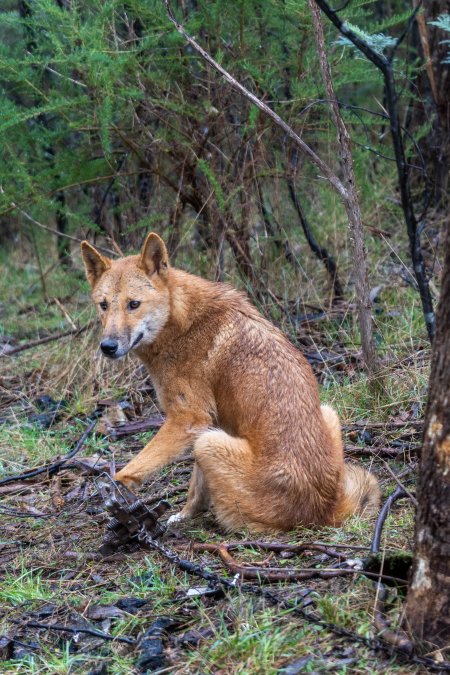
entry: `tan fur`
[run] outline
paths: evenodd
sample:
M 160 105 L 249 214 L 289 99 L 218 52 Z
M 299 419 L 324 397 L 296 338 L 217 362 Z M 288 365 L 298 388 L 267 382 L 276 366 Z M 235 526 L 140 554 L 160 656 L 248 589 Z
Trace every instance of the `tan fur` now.
M 118 357 L 133 349 L 148 369 L 167 420 L 149 444 L 117 474 L 116 479 L 131 487 L 140 484 L 186 449 L 192 446 L 195 463 L 186 505 L 179 517 L 191 517 L 210 507 L 221 525 L 229 529 L 248 528 L 254 531 L 287 530 L 299 525 L 338 525 L 353 512 L 371 513 L 379 507 L 378 482 L 361 467 L 344 464 L 340 425 L 337 414 L 328 406 L 320 406 L 317 383 L 307 361 L 282 333 L 262 317 L 243 294 L 224 284 L 211 282 L 170 267 L 165 246 L 159 236 L 150 233 L 140 256 L 131 256 L 114 261 L 107 260 L 85 241 L 81 248 L 95 303 L 107 303 L 107 308 L 100 311 L 106 339 L 114 339 L 119 346 Z M 137 309 L 129 309 L 132 299 L 141 303 Z

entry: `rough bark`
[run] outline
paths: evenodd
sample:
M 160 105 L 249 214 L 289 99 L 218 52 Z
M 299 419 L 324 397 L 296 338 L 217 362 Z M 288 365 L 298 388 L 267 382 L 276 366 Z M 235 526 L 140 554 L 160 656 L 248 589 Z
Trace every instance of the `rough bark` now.
M 423 445 L 421 456 L 417 490 L 418 508 L 416 521 L 415 550 L 411 582 L 407 598 L 406 618 L 411 632 L 415 638 L 439 647 L 450 646 L 450 520 L 449 516 L 450 504 L 450 223 L 447 228 L 443 281 L 437 315 L 437 328 L 433 348 L 428 401 L 425 419 Z
M 429 23 L 440 15 L 450 13 L 450 0 L 428 0 L 424 5 L 423 12 L 419 13 L 416 18 L 420 42 L 420 51 L 425 67 L 419 75 L 417 82 L 418 96 L 414 105 L 413 121 L 414 127 L 429 121 L 432 127 L 426 137 L 419 141 L 421 151 L 426 161 L 432 187 L 432 203 L 443 208 L 449 203 L 448 183 L 450 164 L 450 64 L 443 62 L 449 50 L 448 39 L 450 34 Z M 413 0 L 413 5 L 417 5 L 418 0 Z

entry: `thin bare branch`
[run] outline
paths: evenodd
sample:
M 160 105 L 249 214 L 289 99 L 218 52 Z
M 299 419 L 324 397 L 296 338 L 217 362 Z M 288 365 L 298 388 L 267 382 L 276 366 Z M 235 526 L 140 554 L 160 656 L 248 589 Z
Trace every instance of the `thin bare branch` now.
M 373 375 L 379 371 L 373 339 L 373 326 L 367 264 L 367 252 L 365 247 L 361 212 L 356 187 L 356 182 L 352 158 L 350 137 L 341 115 L 339 105 L 334 90 L 330 68 L 325 49 L 325 42 L 319 9 L 313 0 L 309 0 L 309 4 L 312 15 L 314 32 L 322 77 L 327 96 L 330 101 L 332 115 L 337 131 L 343 182 L 346 189 L 346 197 L 343 202 L 347 215 L 352 236 L 350 237 L 354 261 L 353 268 L 354 270 L 359 323 L 364 360 L 369 373 Z
M 0 358 L 11 356 L 26 350 L 61 339 L 68 336 L 77 336 L 89 328 L 94 324 L 94 321 L 90 321 L 84 326 L 57 334 L 47 336 L 7 350 L 0 352 Z
M 41 223 L 34 218 L 26 212 L 13 202 L 11 202 L 11 207 L 18 211 L 29 221 L 38 227 L 45 230 L 58 237 L 63 237 L 72 241 L 79 243 L 83 242 L 83 239 L 61 232 Z M 98 250 L 109 255 L 117 256 L 116 252 L 101 246 L 95 246 Z

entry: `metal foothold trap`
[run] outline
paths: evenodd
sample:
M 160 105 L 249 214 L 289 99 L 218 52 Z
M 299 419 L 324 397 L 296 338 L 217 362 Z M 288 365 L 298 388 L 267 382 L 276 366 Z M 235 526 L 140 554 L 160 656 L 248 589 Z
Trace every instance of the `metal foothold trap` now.
M 160 501 L 155 508 L 151 509 L 141 500 L 123 485 L 115 481 L 107 474 L 103 474 L 95 483 L 102 498 L 104 506 L 111 516 L 107 526 L 107 531 L 98 552 L 105 556 L 125 549 L 134 550 L 140 547 L 143 542 L 138 535 L 144 531 L 153 539 L 160 538 L 167 528 L 158 520 L 170 507 L 170 503 L 165 500 Z

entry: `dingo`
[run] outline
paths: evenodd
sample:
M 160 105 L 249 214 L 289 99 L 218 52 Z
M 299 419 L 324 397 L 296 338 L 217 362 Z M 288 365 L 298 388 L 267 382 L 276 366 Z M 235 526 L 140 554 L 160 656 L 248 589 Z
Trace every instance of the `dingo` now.
M 280 331 L 263 318 L 242 293 L 225 284 L 211 282 L 169 266 L 167 250 L 159 236 L 150 232 L 140 254 L 112 261 L 102 255 L 86 241 L 82 243 L 82 254 L 93 297 L 103 325 L 102 352 L 110 358 L 119 358 L 133 350 L 148 369 L 167 420 L 156 435 L 135 458 L 116 474 L 115 478 L 130 487 L 140 484 L 186 449 L 192 446 L 195 462 L 185 507 L 171 521 L 190 518 L 210 507 L 221 525 L 228 529 L 247 528 L 254 531 L 289 530 L 298 525 L 339 525 L 344 518 L 355 512 L 373 513 L 379 506 L 379 490 L 377 480 L 362 467 L 344 463 L 340 424 L 336 413 L 331 407 L 320 405 L 317 385 L 312 369 L 305 358 Z

